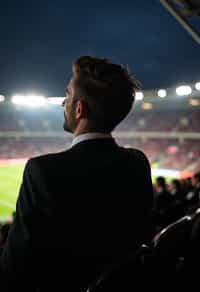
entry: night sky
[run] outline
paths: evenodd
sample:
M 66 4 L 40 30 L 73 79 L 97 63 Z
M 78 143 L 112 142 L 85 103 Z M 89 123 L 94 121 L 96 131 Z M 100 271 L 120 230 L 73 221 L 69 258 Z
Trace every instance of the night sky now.
M 126 65 L 141 83 L 143 88 L 147 89 L 171 86 L 186 83 L 200 81 L 200 47 L 175 19 L 157 0 L 106 0 L 96 1 L 86 0 L 82 1 L 52 0 L 25 0 L 2 0 L 0 6 L 0 94 L 8 95 L 33 92 L 51 96 L 63 96 L 65 91 L 65 85 L 70 76 L 71 62 L 81 55 L 90 55 L 109 58 L 118 63 Z

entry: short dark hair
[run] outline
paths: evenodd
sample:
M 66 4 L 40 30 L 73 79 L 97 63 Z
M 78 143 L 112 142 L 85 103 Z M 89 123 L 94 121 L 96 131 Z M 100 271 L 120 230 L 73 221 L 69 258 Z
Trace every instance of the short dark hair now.
M 160 176 L 156 178 L 156 181 L 158 185 L 164 188 L 166 187 L 166 181 L 164 177 Z
M 135 99 L 136 90 L 140 88 L 139 84 L 131 75 L 125 67 L 113 63 L 106 59 L 102 59 L 89 56 L 84 56 L 77 59 L 73 65 L 75 96 L 82 97 L 86 104 L 87 108 L 87 116 L 91 129 L 95 131 L 99 131 L 107 133 L 111 132 L 127 115 L 131 109 Z

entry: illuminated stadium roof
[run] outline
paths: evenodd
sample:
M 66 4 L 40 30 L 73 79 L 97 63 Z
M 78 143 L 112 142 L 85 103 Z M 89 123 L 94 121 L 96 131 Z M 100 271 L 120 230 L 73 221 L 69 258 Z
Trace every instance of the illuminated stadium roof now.
M 200 31 L 197 31 L 192 23 L 189 19 L 191 16 L 195 18 L 200 20 L 200 1 L 198 0 L 160 0 L 161 4 L 171 13 L 184 28 L 193 38 L 196 42 L 200 44 Z
M 147 90 L 140 91 L 136 93 L 136 101 L 134 107 L 134 111 L 146 111 L 157 110 L 161 111 L 170 110 L 200 110 L 200 80 L 195 80 L 194 84 L 186 84 L 182 83 L 177 86 L 166 88 L 162 88 Z M 37 95 L 32 93 L 27 95 L 19 94 L 14 95 L 11 97 L 6 97 L 0 94 L 0 111 L 3 110 L 3 105 L 7 106 L 13 105 L 18 110 L 22 110 L 22 111 L 26 108 L 30 108 L 30 110 L 36 108 L 47 110 L 51 108 L 58 108 L 62 103 L 65 97 L 46 97 L 41 95 Z
M 146 90 L 142 91 L 136 93 L 136 104 L 135 109 L 141 110 L 145 110 L 158 109 L 162 110 L 163 108 L 168 109 L 186 109 L 191 108 L 195 109 L 200 107 L 200 83 L 197 79 L 193 84 L 181 84 L 178 86 L 167 88 L 162 88 L 150 90 Z M 30 95 L 17 94 L 11 97 L 6 97 L 0 94 L 0 104 L 7 104 L 11 103 L 19 107 L 28 107 L 33 108 L 40 107 L 38 108 L 44 107 L 48 105 L 61 105 L 65 97 L 47 97 L 39 95 L 30 94 Z
M 189 85 L 185 84 L 175 87 L 155 89 L 153 90 L 147 90 L 141 91 L 136 93 L 136 100 L 134 110 L 138 111 L 149 110 L 179 110 L 183 109 L 188 110 L 194 110 L 200 108 L 200 81 Z M 18 94 L 11 97 L 5 97 L 2 95 L 0 95 L 0 102 L 2 109 L 3 104 L 14 104 L 18 109 L 27 107 L 32 108 L 50 108 L 46 106 L 60 106 L 65 98 L 63 97 L 47 97 L 39 95 L 26 95 Z

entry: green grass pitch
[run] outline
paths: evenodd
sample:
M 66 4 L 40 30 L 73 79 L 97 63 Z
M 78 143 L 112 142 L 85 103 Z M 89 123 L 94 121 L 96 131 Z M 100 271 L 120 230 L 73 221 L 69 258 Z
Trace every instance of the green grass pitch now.
M 11 218 L 13 210 L 14 211 L 15 211 L 16 201 L 18 196 L 19 190 L 21 184 L 24 166 L 20 165 L 21 166 L 0 166 L 0 221 L 3 221 Z

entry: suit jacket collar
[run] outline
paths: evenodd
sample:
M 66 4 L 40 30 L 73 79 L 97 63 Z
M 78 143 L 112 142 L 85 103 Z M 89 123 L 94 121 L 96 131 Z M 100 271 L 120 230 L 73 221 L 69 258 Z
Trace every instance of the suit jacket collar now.
M 94 150 L 98 152 L 99 151 L 103 151 L 103 149 L 105 149 L 112 148 L 112 149 L 117 147 L 118 149 L 119 145 L 116 142 L 114 138 L 112 136 L 109 138 L 97 138 L 89 139 L 81 141 L 78 143 L 74 145 L 69 149 L 73 150 L 77 150 L 78 151 L 82 149 L 83 151 L 87 149 L 87 151 L 94 151 Z
M 88 141 L 88 140 L 105 139 L 112 139 L 112 138 L 111 134 L 100 133 L 94 132 L 96 133 L 92 132 L 94 133 L 88 133 L 79 135 L 73 139 L 71 146 L 72 147 L 81 142 Z

